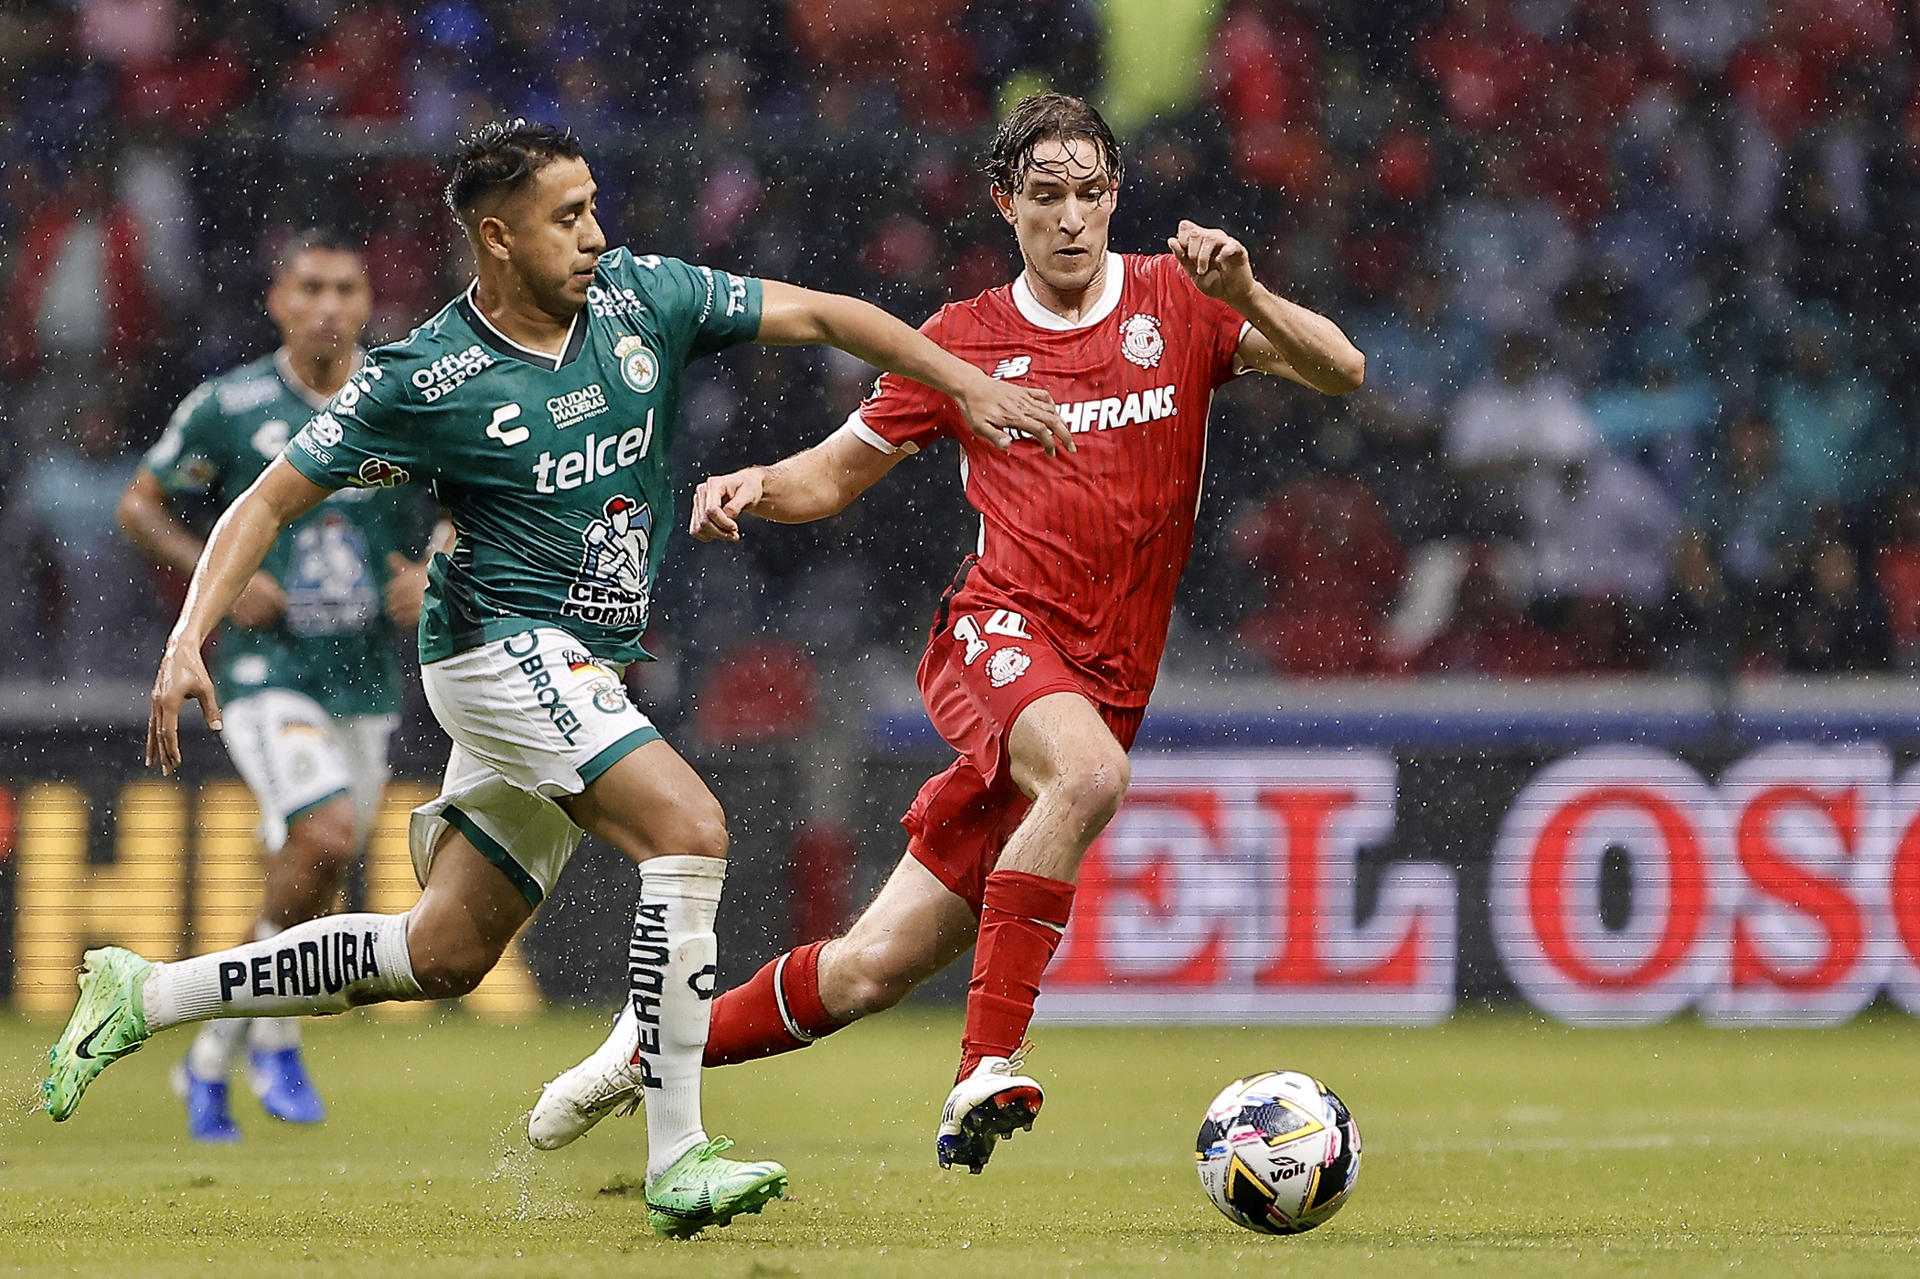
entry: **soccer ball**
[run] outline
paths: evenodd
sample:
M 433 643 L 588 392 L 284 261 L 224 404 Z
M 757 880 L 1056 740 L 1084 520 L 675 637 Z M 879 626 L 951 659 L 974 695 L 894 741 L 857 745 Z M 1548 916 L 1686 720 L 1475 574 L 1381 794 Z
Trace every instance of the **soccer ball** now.
M 1358 1180 L 1361 1148 L 1357 1125 L 1345 1105 L 1322 1082 L 1296 1071 L 1269 1071 L 1237 1080 L 1220 1093 L 1208 1108 L 1195 1145 L 1199 1177 L 1209 1198 L 1228 1218 L 1256 1232 L 1283 1235 L 1303 1233 L 1323 1223 L 1340 1209 Z

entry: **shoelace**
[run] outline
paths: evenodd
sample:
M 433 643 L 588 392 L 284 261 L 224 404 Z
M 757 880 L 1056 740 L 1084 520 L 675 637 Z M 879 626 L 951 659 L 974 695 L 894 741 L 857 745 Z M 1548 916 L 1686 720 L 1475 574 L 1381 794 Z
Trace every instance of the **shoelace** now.
M 588 1112 L 595 1111 L 620 1099 L 624 1093 L 625 1099 L 611 1114 L 623 1117 L 635 1113 L 643 1103 L 643 1090 L 636 1084 L 627 1089 L 615 1089 L 577 1104 L 581 1110 Z M 547 1083 L 549 1088 L 561 1081 L 566 1076 L 565 1072 Z
M 602 1092 L 583 1104 L 583 1108 L 590 1111 L 599 1109 L 624 1097 L 624 1101 L 611 1113 L 618 1117 L 631 1116 L 643 1105 L 643 1088 L 637 1081 L 623 1087 L 617 1086 Z M 556 1078 L 553 1082 L 557 1083 L 566 1073 Z

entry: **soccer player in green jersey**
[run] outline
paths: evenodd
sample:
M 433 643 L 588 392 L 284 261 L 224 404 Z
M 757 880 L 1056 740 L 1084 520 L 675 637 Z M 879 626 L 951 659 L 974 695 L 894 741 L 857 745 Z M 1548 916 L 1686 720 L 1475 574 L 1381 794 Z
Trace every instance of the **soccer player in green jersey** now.
M 426 572 L 402 552 L 417 543 L 419 505 L 404 489 L 344 489 L 288 526 L 234 602 L 219 649 L 218 686 L 227 711 L 223 735 L 233 762 L 259 802 L 262 838 L 271 856 L 254 936 L 259 940 L 329 912 L 362 845 L 387 779 L 387 746 L 400 706 L 394 630 L 417 623 Z M 205 545 L 181 517 L 197 502 L 228 506 L 281 454 L 293 432 L 339 390 L 364 359 L 357 343 L 370 315 L 372 296 L 362 256 L 343 240 L 311 230 L 294 238 L 278 258 L 266 305 L 283 341 L 277 351 L 206 382 L 184 400 L 120 499 L 120 523 L 136 546 L 157 563 L 191 573 Z M 266 1111 L 287 1122 L 319 1122 L 325 1110 L 300 1061 L 298 1022 L 288 1018 L 207 1021 L 174 1076 L 193 1139 L 210 1143 L 239 1140 L 228 1102 L 228 1078 L 243 1041 L 249 1047 L 247 1080 Z
M 270 939 L 175 963 L 152 964 L 118 947 L 88 952 L 76 1011 L 53 1051 L 44 1095 L 54 1119 L 68 1118 L 98 1071 L 166 1026 L 219 1017 L 329 1013 L 380 1000 L 454 997 L 474 988 L 554 883 L 584 828 L 641 863 L 641 888 L 628 960 L 630 1000 L 640 1031 L 634 1065 L 646 1100 L 649 1222 L 660 1234 L 680 1236 L 760 1208 L 787 1185 L 779 1164 L 726 1160 L 726 1138 L 707 1139 L 700 1113 L 699 1075 L 714 985 L 715 919 L 728 849 L 724 817 L 707 787 L 627 698 L 619 673 L 639 658 L 662 548 L 675 519 L 667 456 L 678 426 L 679 370 L 691 359 L 743 341 L 829 344 L 951 396 L 974 431 L 1002 448 L 1018 430 L 1053 446 L 1067 434 L 1046 394 L 997 381 L 876 308 L 856 300 L 607 247 L 595 216 L 595 184 L 577 141 L 560 130 L 517 122 L 486 128 L 461 153 L 447 192 L 478 264 L 475 284 L 403 342 L 377 350 L 214 527 L 155 681 L 148 734 L 148 760 L 167 770 L 179 764 L 178 710 L 193 698 L 216 729 L 223 715 L 199 651 L 285 527 L 336 490 L 431 483 L 457 530 L 454 551 L 434 557 L 419 629 L 423 679 L 432 710 L 454 742 L 441 796 L 415 812 L 411 848 L 424 893 L 406 915 L 348 914 L 307 922 Z

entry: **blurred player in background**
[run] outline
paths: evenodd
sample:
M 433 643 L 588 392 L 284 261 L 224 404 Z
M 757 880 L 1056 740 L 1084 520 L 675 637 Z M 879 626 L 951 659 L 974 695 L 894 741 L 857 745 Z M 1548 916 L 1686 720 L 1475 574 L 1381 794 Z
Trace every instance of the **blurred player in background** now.
M 1014 283 L 940 310 L 923 331 L 993 376 L 1049 391 L 1078 449 L 1051 463 L 1029 442 L 999 453 L 971 440 L 948 399 L 889 375 L 847 424 L 821 444 L 778 463 L 707 480 L 697 491 L 690 521 L 696 538 L 738 540 L 741 513 L 790 524 L 834 515 L 914 451 L 949 436 L 963 447 L 967 497 L 983 518 L 979 553 L 964 560 L 935 617 L 918 680 L 932 721 L 960 756 L 923 788 L 905 816 L 908 855 L 847 935 L 787 952 L 715 1004 L 707 1063 L 738 1062 L 799 1048 L 897 1000 L 976 943 L 958 1075 L 937 1125 L 938 1164 L 981 1171 L 998 1138 L 1031 1126 L 1044 1094 L 1019 1061 L 1041 978 L 1068 922 L 1079 863 L 1126 793 L 1129 750 L 1157 675 L 1178 579 L 1189 557 L 1203 472 L 1207 410 L 1215 388 L 1247 369 L 1277 374 L 1329 395 L 1359 386 L 1365 360 L 1333 322 L 1269 292 L 1253 276 L 1246 248 L 1225 233 L 1182 221 L 1163 256 L 1110 254 L 1107 236 L 1121 175 L 1114 136 L 1091 106 L 1060 93 L 1025 99 L 997 132 L 988 167 L 995 206 L 1015 232 L 1026 268 Z M 602 1049 L 549 1086 L 530 1117 L 530 1139 L 547 1148 L 569 1142 L 635 1090 L 623 1067 L 636 1030 L 625 1012 Z
M 215 525 L 154 683 L 148 761 L 179 765 L 178 712 L 191 697 L 218 729 L 223 715 L 199 651 L 286 528 L 337 490 L 431 482 L 458 532 L 453 552 L 433 557 L 419 631 L 424 684 L 434 714 L 454 742 L 441 795 L 414 813 L 411 853 L 425 891 L 410 913 L 333 915 L 224 952 L 158 965 L 117 947 L 88 951 L 76 1011 L 53 1051 L 44 1093 L 53 1118 L 67 1119 L 100 1069 L 165 1027 L 212 1018 L 331 1013 L 374 1001 L 461 996 L 478 984 L 549 891 L 586 829 L 641 863 L 641 888 L 628 959 L 630 1010 L 639 1026 L 632 1067 L 646 1089 L 649 1221 L 659 1234 L 679 1237 L 759 1209 L 787 1186 L 780 1164 L 724 1159 L 730 1141 L 705 1134 L 698 1087 L 716 969 L 715 921 L 728 851 L 724 815 L 708 788 L 627 697 L 620 675 L 643 651 L 654 579 L 675 517 L 669 454 L 677 431 L 680 370 L 693 359 L 744 341 L 829 344 L 956 397 L 972 428 L 1004 447 L 1010 428 L 1051 436 L 1059 422 L 1045 393 L 999 383 L 866 302 L 608 247 L 595 216 L 595 184 L 577 141 L 560 129 L 517 121 L 484 129 L 464 148 L 446 192 L 477 260 L 477 282 L 403 342 L 379 349 Z
M 254 937 L 261 940 L 332 911 L 352 861 L 362 848 L 388 776 L 387 747 L 401 705 L 394 635 L 417 624 L 426 569 L 401 552 L 417 543 L 419 503 L 398 489 L 346 489 L 289 525 L 232 605 L 218 651 L 219 688 L 228 716 L 222 733 L 234 765 L 259 802 L 262 838 L 271 857 Z M 324 405 L 364 360 L 358 343 L 373 301 L 364 263 L 355 247 L 323 231 L 296 235 L 277 259 L 266 307 L 283 340 L 277 351 L 204 383 L 183 401 L 119 501 L 123 531 L 153 562 L 190 574 L 205 546 L 187 522 L 196 508 L 225 509 L 282 453 L 293 431 Z M 207 1143 L 239 1140 L 228 1099 L 228 1079 L 243 1042 L 248 1046 L 248 1082 L 267 1113 L 289 1122 L 318 1123 L 325 1110 L 301 1063 L 298 1023 L 285 1017 L 207 1022 L 174 1075 L 193 1139 Z

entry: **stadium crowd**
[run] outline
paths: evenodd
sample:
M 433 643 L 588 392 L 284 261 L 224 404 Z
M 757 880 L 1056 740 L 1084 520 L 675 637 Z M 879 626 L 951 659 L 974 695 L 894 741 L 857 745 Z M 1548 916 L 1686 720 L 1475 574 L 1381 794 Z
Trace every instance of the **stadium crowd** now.
M 1156 252 L 1181 216 L 1228 228 L 1250 244 L 1260 275 L 1339 320 L 1369 358 L 1367 388 L 1341 401 L 1223 391 L 1215 403 L 1208 494 L 1168 661 L 1176 670 L 1331 675 L 1864 671 L 1920 664 L 1920 473 L 1911 426 L 1920 397 L 1913 281 L 1920 149 L 1911 6 L 1868 0 L 1226 0 L 1205 53 L 1198 102 L 1129 136 L 1115 248 Z M 334 0 L 26 0 L 0 26 L 0 415 L 1 638 L 12 676 L 148 669 L 180 584 L 155 582 L 118 535 L 113 505 L 141 453 L 191 386 L 271 345 L 260 303 L 267 255 L 295 227 L 321 222 L 364 242 L 378 301 L 370 340 L 398 338 L 465 284 L 454 226 L 438 199 L 442 157 L 463 126 L 506 113 L 565 122 L 587 143 L 613 242 L 862 294 L 913 320 L 1015 275 L 1012 235 L 993 215 L 975 158 L 1002 102 L 1039 84 L 1100 97 L 1103 11 L 1096 0 L 921 0 L 909 8 L 841 0 L 608 0 L 594 6 L 454 0 L 416 7 Z M 816 527 L 755 527 L 744 548 L 682 545 L 668 560 L 655 695 L 737 653 L 806 706 L 805 661 L 877 650 L 903 664 L 972 525 L 951 457 L 902 467 L 876 499 Z M 867 390 L 867 370 L 811 353 L 745 347 L 690 371 L 683 475 L 772 460 L 833 430 Z

